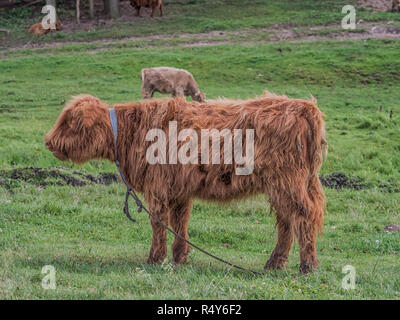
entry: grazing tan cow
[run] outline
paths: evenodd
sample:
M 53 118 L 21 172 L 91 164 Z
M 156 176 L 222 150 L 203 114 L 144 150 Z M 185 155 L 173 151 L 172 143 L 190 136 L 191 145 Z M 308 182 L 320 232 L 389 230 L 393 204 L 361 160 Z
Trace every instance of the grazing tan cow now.
M 141 93 L 143 99 L 148 99 L 153 97 L 154 92 L 158 92 L 164 94 L 171 94 L 174 96 L 191 96 L 194 101 L 204 102 L 205 98 L 205 94 L 200 91 L 192 74 L 186 70 L 167 67 L 160 67 L 156 68 L 150 68 L 142 69 L 142 82 Z
M 160 12 L 160 16 L 163 16 L 163 11 L 162 0 L 130 0 L 131 6 L 135 8 L 138 16 L 140 15 L 140 11 L 141 7 L 148 7 L 152 8 L 151 18 L 152 17 L 154 16 L 155 9 L 158 8 Z

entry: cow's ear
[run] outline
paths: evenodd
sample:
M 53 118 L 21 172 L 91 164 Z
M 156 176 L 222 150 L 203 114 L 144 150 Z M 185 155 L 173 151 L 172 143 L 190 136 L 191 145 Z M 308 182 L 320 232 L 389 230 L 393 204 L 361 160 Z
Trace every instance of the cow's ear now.
M 85 104 L 78 106 L 71 110 L 71 118 L 70 125 L 74 130 L 78 131 L 82 129 L 83 128 L 88 128 L 92 127 L 95 123 L 96 119 L 96 115 L 94 111 L 94 110 Z
M 92 107 L 85 107 L 87 108 L 83 108 L 82 115 L 82 122 L 85 127 L 91 127 L 95 124 L 97 117 L 97 115 L 95 111 Z

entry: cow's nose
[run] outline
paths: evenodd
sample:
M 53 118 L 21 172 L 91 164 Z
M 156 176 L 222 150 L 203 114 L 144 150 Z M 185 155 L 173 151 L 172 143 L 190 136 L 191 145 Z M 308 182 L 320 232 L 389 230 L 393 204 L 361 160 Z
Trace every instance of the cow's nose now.
M 49 141 L 48 141 L 46 143 L 45 142 L 46 148 L 50 150 L 51 149 L 51 145 Z

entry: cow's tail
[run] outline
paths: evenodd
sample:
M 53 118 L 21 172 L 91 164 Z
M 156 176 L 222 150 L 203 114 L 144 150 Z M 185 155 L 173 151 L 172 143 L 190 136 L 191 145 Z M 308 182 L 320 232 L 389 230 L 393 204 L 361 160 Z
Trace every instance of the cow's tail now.
M 306 136 L 306 157 L 305 161 L 309 170 L 307 188 L 307 198 L 311 201 L 310 204 L 311 218 L 318 231 L 322 232 L 323 219 L 326 208 L 324 192 L 318 175 L 323 160 L 327 155 L 328 145 L 325 136 L 325 124 L 323 118 L 323 113 L 318 109 L 315 98 L 311 101 L 307 101 L 302 109 L 302 114 L 308 123 L 308 127 L 304 133 Z
M 318 108 L 316 104 L 316 100 L 314 99 L 311 101 L 306 103 L 302 111 L 303 116 L 306 120 L 308 124 L 309 128 L 307 134 L 307 147 L 308 161 L 310 172 L 310 174 L 317 174 L 322 164 L 323 159 L 327 157 L 328 146 L 325 135 L 325 124 L 323 118 L 323 114 Z

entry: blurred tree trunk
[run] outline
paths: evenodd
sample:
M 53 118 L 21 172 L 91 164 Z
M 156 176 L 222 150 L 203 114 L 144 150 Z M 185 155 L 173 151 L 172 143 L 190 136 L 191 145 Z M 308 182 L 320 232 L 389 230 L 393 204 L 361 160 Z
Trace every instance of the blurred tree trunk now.
M 76 0 L 76 18 L 77 24 L 80 24 L 80 0 Z
M 119 4 L 119 0 L 107 0 L 108 2 L 110 17 L 113 18 L 118 18 L 120 15 Z
M 46 5 L 51 5 L 55 7 L 56 9 L 56 0 L 46 0 Z
M 89 0 L 89 15 L 91 20 L 95 18 L 95 11 L 94 4 L 94 0 Z
M 109 1 L 107 0 L 103 0 L 104 6 L 104 13 L 108 14 L 109 12 Z

